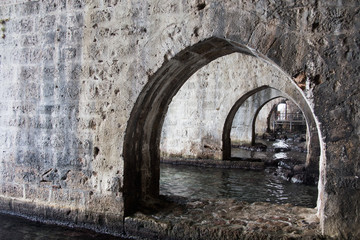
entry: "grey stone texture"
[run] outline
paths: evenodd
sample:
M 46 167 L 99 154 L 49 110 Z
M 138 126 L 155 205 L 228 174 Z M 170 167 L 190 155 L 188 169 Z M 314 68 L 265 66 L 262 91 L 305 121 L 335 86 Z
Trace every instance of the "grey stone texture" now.
M 240 239 L 270 239 L 281 239 L 324 239 L 318 227 L 319 221 L 315 216 L 316 209 L 312 209 L 292 206 L 288 204 L 273 206 L 268 203 L 254 203 L 238 202 L 228 199 L 191 200 L 189 199 L 171 199 L 173 200 L 160 210 L 155 217 L 141 213 L 137 213 L 130 217 L 125 217 L 125 225 L 128 232 L 135 233 L 141 232 L 148 239 Z
M 262 84 L 251 82 L 251 91 L 260 87 L 269 86 L 280 90 L 297 103 L 311 122 L 307 128 L 320 144 L 315 151 L 319 157 L 320 169 L 318 212 L 322 234 L 339 238 L 360 238 L 359 221 L 360 132 L 359 45 L 360 3 L 354 0 L 344 1 L 287 0 L 283 1 L 257 0 L 253 1 L 175 0 L 124 1 L 120 0 L 14 0 L 5 0 L 0 2 L 0 20 L 7 20 L 2 27 L 4 37 L 0 38 L 0 188 L 1 209 L 27 215 L 35 215 L 40 218 L 72 223 L 91 228 L 119 233 L 123 231 L 123 218 L 149 204 L 158 194 L 158 186 L 161 130 L 169 104 L 177 92 L 192 75 L 196 75 L 214 61 L 225 61 L 218 65 L 221 72 L 227 63 L 234 69 L 258 67 L 253 72 Z M 291 78 L 305 73 L 306 88 L 302 91 Z M 241 66 L 229 61 L 235 55 L 248 60 L 239 62 Z M 224 107 L 230 109 L 235 104 L 225 103 Z M 223 119 L 230 114 L 224 110 Z M 191 94 L 198 90 L 188 89 Z

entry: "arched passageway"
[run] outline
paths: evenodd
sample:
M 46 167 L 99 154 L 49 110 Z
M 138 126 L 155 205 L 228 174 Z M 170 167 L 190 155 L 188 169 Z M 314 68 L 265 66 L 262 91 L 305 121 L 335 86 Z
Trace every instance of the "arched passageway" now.
M 224 158 L 228 157 L 230 146 L 230 132 L 232 119 L 240 105 L 250 96 L 260 90 L 277 86 L 278 89 L 286 94 L 301 106 L 307 119 L 309 131 L 317 135 L 317 130 L 315 122 L 313 118 L 311 109 L 307 103 L 303 93 L 287 75 L 279 70 L 276 66 L 264 59 L 259 57 L 253 50 L 241 44 L 218 38 L 210 38 L 186 49 L 177 54 L 174 58 L 164 63 L 162 67 L 152 76 L 144 87 L 137 100 L 131 114 L 126 131 L 124 142 L 124 199 L 125 215 L 132 213 L 136 208 L 142 204 L 151 204 L 151 200 L 157 198 L 159 194 L 159 170 L 160 160 L 159 145 L 162 126 L 168 107 L 173 97 L 190 76 L 202 67 L 219 57 L 233 53 L 241 53 L 262 59 L 264 66 L 267 65 L 274 69 L 273 76 L 266 85 L 260 86 L 239 100 L 232 108 L 224 126 L 223 145 Z
M 238 100 L 232 108 L 228 116 L 224 125 L 223 136 L 223 159 L 231 159 L 231 131 L 235 116 L 242 110 L 248 113 L 250 108 L 250 114 L 243 118 L 243 123 L 248 126 L 242 133 L 243 140 L 253 144 L 255 143 L 255 125 L 257 116 L 262 107 L 271 100 L 280 97 L 292 98 L 287 94 L 282 92 L 274 88 L 264 86 L 250 91 Z M 307 145 L 308 153 L 306 159 L 306 167 L 308 174 L 308 178 L 307 182 L 314 182 L 316 177 L 318 176 L 319 167 L 320 145 L 316 124 L 311 112 L 307 111 L 308 106 L 306 102 L 298 101 L 299 102 L 294 101 L 302 111 L 305 117 L 307 125 Z M 252 105 L 249 109 L 248 107 L 251 102 Z
M 266 113 L 266 120 L 263 121 L 266 121 L 266 132 L 274 132 L 275 129 L 273 127 L 271 123 L 271 121 L 274 117 L 277 111 L 278 105 L 284 101 L 285 101 L 285 98 L 281 98 L 276 100 L 267 103 L 266 105 L 271 105 L 267 107 L 270 107 Z M 263 111 L 262 109 L 261 111 Z
M 257 113 L 259 112 L 263 105 L 264 105 L 269 101 L 276 98 L 284 96 L 284 94 L 278 90 L 273 88 L 264 88 L 254 93 L 250 96 L 244 100 L 244 101 L 239 107 L 234 117 L 232 122 L 232 126 L 237 125 L 237 128 L 232 127 L 231 132 L 231 137 L 234 139 L 235 135 L 239 142 L 243 143 L 254 144 L 255 142 L 255 121 L 257 117 Z
M 264 132 L 273 133 L 279 130 L 284 131 L 288 133 L 297 132 L 301 132 L 306 133 L 306 122 L 301 110 L 291 101 L 285 98 L 280 98 L 277 103 L 273 103 L 269 105 L 269 103 L 264 106 L 259 113 L 263 119 L 257 119 L 258 124 L 262 125 Z M 267 107 L 267 112 L 264 111 Z

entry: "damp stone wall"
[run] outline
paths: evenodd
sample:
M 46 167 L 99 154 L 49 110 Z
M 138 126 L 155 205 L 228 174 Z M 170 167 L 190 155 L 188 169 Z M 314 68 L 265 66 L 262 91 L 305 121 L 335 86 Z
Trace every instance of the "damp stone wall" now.
M 269 60 L 269 64 L 291 78 L 300 86 L 305 86 L 305 94 L 316 120 L 321 144 L 318 214 L 323 234 L 330 236 L 355 239 L 360 237 L 359 222 L 359 179 L 360 91 L 358 81 L 360 61 L 359 2 L 354 0 L 344 1 L 316 1 L 312 0 L 290 1 L 275 1 L 155 0 L 144 1 L 102 0 L 4 0 L 0 2 L 0 180 L 0 205 L 2 210 L 33 217 L 113 232 L 123 232 L 123 219 L 126 209 L 124 202 L 124 162 L 132 159 L 124 159 L 124 139 L 130 116 L 142 90 L 162 66 L 172 60 L 181 62 L 180 52 L 202 41 L 214 37 L 246 45 L 261 57 Z M 136 187 L 138 177 L 145 179 L 148 175 L 135 175 L 133 182 Z M 148 174 L 157 174 L 152 170 L 142 169 Z

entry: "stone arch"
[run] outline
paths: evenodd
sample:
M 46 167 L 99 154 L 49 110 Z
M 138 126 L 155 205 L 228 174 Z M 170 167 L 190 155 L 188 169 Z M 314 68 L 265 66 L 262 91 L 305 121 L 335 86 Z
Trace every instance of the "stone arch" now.
M 262 104 L 256 111 L 253 119 L 252 126 L 252 144 L 256 143 L 255 142 L 256 123 L 256 119 L 257 119 L 259 113 L 266 104 L 273 100 L 277 98 L 287 98 L 282 95 L 281 96 L 275 97 L 271 99 L 270 99 Z M 278 103 L 274 105 L 270 111 L 267 118 L 267 129 L 270 129 L 270 120 L 271 114 L 275 111 L 276 107 L 281 103 Z
M 273 100 L 277 98 L 285 98 L 286 101 L 287 97 L 282 93 L 280 93 L 280 95 L 276 97 L 274 97 L 266 101 L 256 110 L 253 118 L 252 119 L 252 126 L 251 124 L 252 130 L 252 136 L 251 143 L 254 144 L 255 142 L 256 120 L 259 113 L 266 104 Z M 283 103 L 281 102 L 279 103 L 278 103 L 273 106 L 272 107 L 268 115 L 267 120 L 267 129 L 270 129 L 270 120 L 271 116 L 274 112 L 279 104 Z M 316 139 L 313 139 L 317 142 L 312 142 L 311 145 L 312 147 L 319 148 L 319 141 L 316 141 L 317 137 Z M 318 162 L 319 155 L 309 159 L 309 162 L 311 159 Z M 300 107 L 301 114 L 302 113 L 303 115 L 303 113 Z
M 256 126 L 256 120 L 259 114 L 259 113 L 266 104 L 275 99 L 280 98 L 285 98 L 282 96 L 277 96 L 279 97 L 275 97 L 271 99 L 270 99 L 262 104 L 256 111 L 252 122 L 252 144 L 256 143 L 255 142 Z M 269 125 L 270 119 L 267 119 L 267 129 L 269 129 Z M 271 112 L 275 110 L 272 107 Z
M 284 98 L 279 102 L 275 103 L 271 105 L 271 109 L 268 112 L 266 119 L 266 132 L 271 132 L 271 119 L 274 114 L 277 110 L 278 105 L 285 102 L 286 100 L 286 98 Z M 262 111 L 262 109 L 259 110 Z
M 212 37 L 187 48 L 178 53 L 171 59 L 165 62 L 160 69 L 151 76 L 138 97 L 130 116 L 125 134 L 123 151 L 124 163 L 124 214 L 128 215 L 135 211 L 139 206 L 150 204 L 159 197 L 159 170 L 160 160 L 159 143 L 162 126 L 169 104 L 174 96 L 191 75 L 201 68 L 217 58 L 236 52 L 246 54 L 255 57 L 260 57 L 254 50 L 244 45 L 227 40 L 222 38 Z M 292 97 L 296 100 L 302 101 L 308 116 L 312 114 L 311 108 L 307 104 L 304 96 L 300 89 L 299 90 L 289 77 L 286 84 L 283 85 L 283 92 L 291 93 Z M 260 58 L 267 64 L 270 64 L 280 72 L 282 71 L 263 57 Z M 255 90 L 254 92 L 265 88 L 272 87 L 277 84 L 273 82 L 268 85 Z M 316 133 L 316 124 L 311 125 Z

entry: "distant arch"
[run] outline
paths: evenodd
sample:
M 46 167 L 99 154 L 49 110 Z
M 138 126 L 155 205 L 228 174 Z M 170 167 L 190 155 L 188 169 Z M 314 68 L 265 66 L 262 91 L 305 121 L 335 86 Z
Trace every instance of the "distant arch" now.
M 231 160 L 231 128 L 236 114 L 241 106 L 247 101 L 256 101 L 253 99 L 259 99 L 263 95 L 268 96 L 261 101 L 256 103 L 254 107 L 252 114 L 248 120 L 250 124 L 250 128 L 248 129 L 250 137 L 249 143 L 254 144 L 255 142 L 255 124 L 256 118 L 260 110 L 265 104 L 273 99 L 280 97 L 290 98 L 301 110 L 306 119 L 307 127 L 307 147 L 308 151 L 305 164 L 307 172 L 307 182 L 315 182 L 318 175 L 319 169 L 320 145 L 316 124 L 311 112 L 307 110 L 308 106 L 305 101 L 299 101 L 293 100 L 291 95 L 289 95 L 269 86 L 263 86 L 252 90 L 242 96 L 234 105 L 231 109 L 227 117 L 224 125 L 222 141 L 223 141 L 223 159 Z

